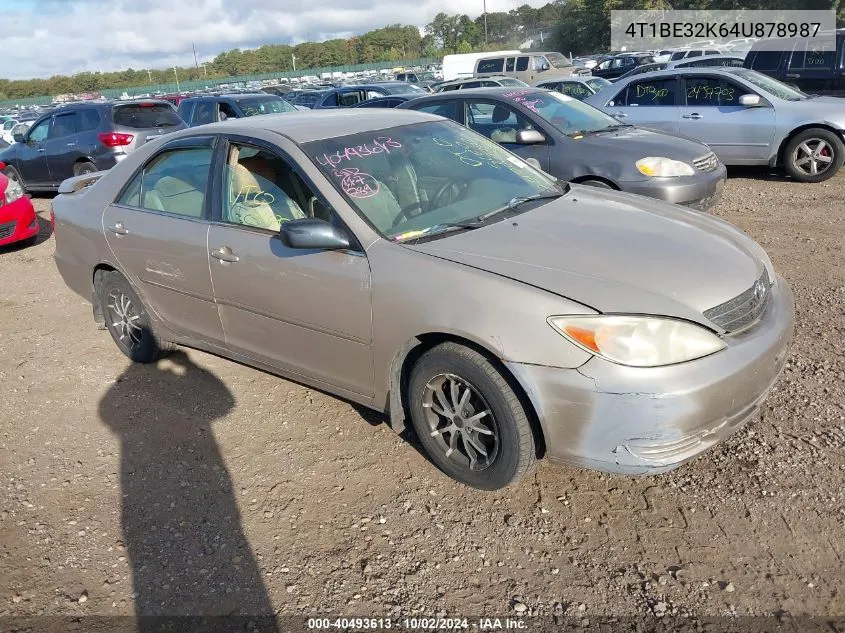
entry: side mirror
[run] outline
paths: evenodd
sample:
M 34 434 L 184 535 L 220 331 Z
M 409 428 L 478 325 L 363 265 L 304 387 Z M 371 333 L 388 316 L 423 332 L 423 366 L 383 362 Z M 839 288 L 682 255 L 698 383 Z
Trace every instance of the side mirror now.
M 18 133 L 13 134 L 13 140 L 18 143 L 23 143 L 24 141 L 24 136 L 23 134 L 18 132 Z
M 543 134 L 537 130 L 519 130 L 516 134 L 516 144 L 528 145 L 539 144 L 545 142 L 545 138 Z
M 739 105 L 746 107 L 756 107 L 761 105 L 761 99 L 758 95 L 754 94 L 744 94 L 739 97 Z
M 542 170 L 542 167 L 539 161 L 535 158 L 526 158 L 528 159 L 524 159 L 526 163 L 539 170 Z
M 283 243 L 290 248 L 303 249 L 338 250 L 350 249 L 351 244 L 348 236 L 332 225 L 324 220 L 312 218 L 292 220 L 282 223 L 280 230 L 280 237 Z

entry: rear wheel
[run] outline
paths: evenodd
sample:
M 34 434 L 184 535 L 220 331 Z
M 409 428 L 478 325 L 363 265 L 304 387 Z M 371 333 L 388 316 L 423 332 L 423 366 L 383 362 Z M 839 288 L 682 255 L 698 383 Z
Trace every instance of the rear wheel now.
M 17 182 L 20 186 L 26 194 L 26 187 L 24 182 L 20 174 L 15 167 L 11 166 L 6 166 L 2 172 L 8 179 Z
M 151 363 L 166 355 L 173 349 L 171 345 L 160 340 L 154 333 L 145 307 L 128 282 L 119 272 L 108 272 L 99 287 L 99 299 L 107 328 L 118 348 L 131 360 L 141 363 Z
M 413 424 L 420 441 L 433 463 L 446 474 L 458 481 L 480 489 L 495 490 L 514 483 L 530 471 L 536 461 L 536 448 L 528 415 L 520 399 L 501 372 L 481 353 L 452 342 L 436 346 L 421 356 L 414 366 L 410 377 L 408 398 Z
M 75 163 L 73 169 L 74 176 L 79 176 L 87 174 L 96 172 L 97 170 L 96 166 L 92 163 L 87 161 Z
M 845 160 L 845 147 L 841 138 L 834 133 L 824 129 L 810 129 L 796 135 L 789 141 L 784 151 L 784 167 L 788 174 L 797 180 L 804 182 L 819 182 L 829 179 L 837 173 Z

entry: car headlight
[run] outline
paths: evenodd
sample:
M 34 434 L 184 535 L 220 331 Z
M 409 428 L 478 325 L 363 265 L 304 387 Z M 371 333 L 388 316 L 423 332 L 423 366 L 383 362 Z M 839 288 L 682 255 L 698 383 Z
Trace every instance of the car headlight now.
M 9 204 L 23 197 L 24 193 L 22 188 L 19 183 L 12 179 L 8 179 L 5 194 L 5 203 Z
M 635 165 L 638 171 L 646 176 L 655 177 L 666 177 L 693 176 L 695 172 L 692 166 L 684 162 L 662 157 L 646 157 L 636 161 Z
M 612 315 L 580 315 L 576 316 L 553 316 L 548 319 L 549 324 L 570 341 L 581 348 L 614 363 L 636 367 L 655 367 L 679 363 L 703 357 L 717 352 L 726 347 L 725 343 L 713 332 L 692 323 L 667 317 Z

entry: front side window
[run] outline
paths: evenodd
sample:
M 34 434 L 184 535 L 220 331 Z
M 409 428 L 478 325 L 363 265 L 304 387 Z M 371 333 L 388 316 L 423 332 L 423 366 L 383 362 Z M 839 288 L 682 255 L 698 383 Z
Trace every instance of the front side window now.
M 445 101 L 443 102 L 438 102 L 422 105 L 413 109 L 418 111 L 425 112 L 454 120 L 459 122 L 458 101 Z
M 556 196 L 562 193 L 554 181 L 495 144 L 452 122 L 432 121 L 311 142 L 302 147 L 328 179 L 344 196 L 357 212 L 388 238 L 400 241 L 440 232 L 446 223 L 466 221 L 492 211 L 503 209 L 516 197 L 538 195 Z
M 216 104 L 211 101 L 204 100 L 196 103 L 194 110 L 192 124 L 196 126 L 211 123 L 216 120 Z
M 466 105 L 466 123 L 468 127 L 497 143 L 516 143 L 517 131 L 535 129 L 525 117 L 511 108 L 500 103 L 475 100 L 469 100 Z
M 337 106 L 346 107 L 352 106 L 365 100 L 366 97 L 362 91 L 349 91 L 338 94 L 337 99 Z
M 77 130 L 76 117 L 75 113 L 66 113 L 64 114 L 56 115 L 54 118 L 53 125 L 50 132 L 50 138 L 60 138 L 76 134 Z
M 244 114 L 244 116 L 251 116 L 296 111 L 295 107 L 283 99 L 267 95 L 269 97 L 257 97 L 242 99 L 237 99 L 236 102 Z
M 529 60 L 529 56 L 522 56 L 517 58 L 516 65 L 516 71 L 520 72 L 525 71 L 528 69 Z
M 38 143 L 45 141 L 48 135 L 50 127 L 51 119 L 47 118 L 33 127 L 29 135 L 28 140 L 29 142 Z
M 210 165 L 213 151 L 211 147 L 183 148 L 163 152 L 154 158 L 137 174 L 118 200 L 118 204 L 148 210 L 164 212 L 178 216 L 197 218 L 203 218 Z
M 283 222 L 307 217 L 303 209 L 313 197 L 299 177 L 284 160 L 265 150 L 242 145 L 232 145 L 224 171 L 223 222 L 252 227 L 277 232 Z
M 674 106 L 676 102 L 677 81 L 672 77 L 671 79 L 649 80 L 642 80 L 629 84 L 624 99 L 625 103 L 617 103 L 617 105 L 637 106 L 641 107 L 664 106 Z
M 562 82 L 558 90 L 562 94 L 566 95 L 581 101 L 585 99 L 593 93 L 586 85 L 579 82 Z

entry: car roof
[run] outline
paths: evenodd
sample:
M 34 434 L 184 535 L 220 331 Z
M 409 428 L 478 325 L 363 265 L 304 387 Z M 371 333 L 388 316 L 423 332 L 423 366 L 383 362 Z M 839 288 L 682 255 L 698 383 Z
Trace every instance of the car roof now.
M 234 128 L 246 131 L 269 131 L 285 136 L 299 144 L 330 138 L 379 130 L 387 128 L 424 122 L 442 120 L 441 117 L 405 109 L 400 110 L 385 108 L 370 110 L 366 108 L 344 108 L 327 110 L 301 111 L 242 118 L 229 119 L 223 122 L 204 125 L 201 130 L 221 132 Z M 198 128 L 190 128 L 194 135 Z M 173 138 L 180 133 L 173 133 Z
M 715 61 L 727 59 L 738 60 L 742 61 L 745 59 L 742 56 L 733 54 L 718 54 L 720 55 L 697 56 L 693 58 L 688 58 L 666 62 L 668 71 L 679 67 L 686 68 L 685 64 L 691 64 L 700 63 L 706 60 L 715 60 Z

